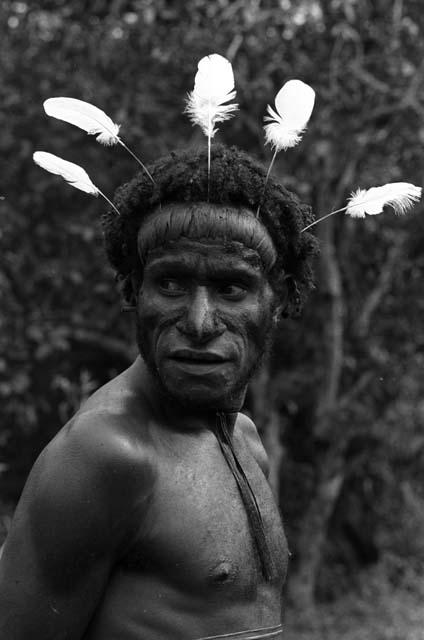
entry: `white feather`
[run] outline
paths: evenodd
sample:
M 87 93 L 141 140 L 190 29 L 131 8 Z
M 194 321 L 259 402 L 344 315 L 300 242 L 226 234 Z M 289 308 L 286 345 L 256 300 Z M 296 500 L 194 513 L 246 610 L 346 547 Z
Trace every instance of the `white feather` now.
M 268 114 L 265 118 L 265 122 L 270 122 L 264 126 L 266 144 L 270 144 L 274 148 L 276 152 L 295 146 L 300 140 L 312 113 L 315 99 L 315 92 L 310 86 L 299 80 L 290 80 L 284 84 L 276 96 L 275 101 L 275 110 L 268 104 L 267 109 Z
M 394 210 L 396 214 L 405 214 L 421 197 L 421 188 L 409 183 L 399 182 L 397 183 L 391 183 L 378 187 L 373 187 L 367 190 L 358 189 L 349 199 L 346 209 L 346 214 L 355 217 L 364 218 L 365 214 L 372 215 L 376 215 L 382 213 L 384 206 L 391 206 Z
M 213 137 L 217 130 L 215 125 L 232 117 L 233 113 L 238 109 L 238 105 L 234 103 L 230 104 L 224 104 L 234 99 L 236 92 L 234 88 L 234 77 L 231 63 L 225 58 L 218 54 L 212 54 L 203 58 L 199 61 L 193 91 L 188 94 L 187 103 L 185 111 L 189 116 L 192 122 L 200 126 L 205 134 L 209 139 Z
M 38 151 L 33 153 L 33 159 L 36 164 L 49 172 L 62 177 L 70 185 L 84 192 L 96 196 L 102 196 L 107 203 L 120 215 L 119 211 L 110 199 L 99 189 L 95 186 L 84 169 L 76 164 L 62 159 L 50 153 Z
M 93 184 L 85 170 L 80 166 L 68 161 L 66 161 L 50 153 L 38 151 L 33 154 L 33 159 L 36 164 L 47 171 L 54 174 L 59 175 L 67 182 L 71 185 L 80 190 L 97 197 L 100 193 L 99 189 Z
M 60 97 L 47 99 L 43 104 L 46 114 L 76 126 L 87 132 L 90 135 L 97 135 L 96 140 L 102 144 L 108 146 L 114 145 L 118 143 L 134 158 L 147 174 L 152 183 L 154 183 L 153 177 L 140 159 L 124 142 L 118 135 L 120 129 L 120 125 L 114 123 L 110 117 L 105 114 L 102 110 L 91 104 L 74 98 Z
M 396 214 L 404 214 L 417 202 L 421 199 L 422 189 L 410 183 L 400 182 L 396 183 L 391 183 L 378 187 L 373 187 L 367 190 L 361 189 L 357 189 L 348 200 L 348 204 L 344 207 L 330 212 L 311 223 L 300 231 L 303 232 L 329 217 L 344 211 L 352 217 L 359 218 L 364 218 L 365 214 L 372 215 L 377 215 L 383 212 L 384 206 L 391 206 L 394 210 Z
M 102 144 L 110 146 L 118 143 L 119 139 L 118 135 L 120 127 L 108 116 L 102 110 L 91 104 L 78 99 L 65 97 L 59 97 L 55 98 L 50 98 L 45 101 L 43 106 L 47 115 L 69 123 L 78 127 L 85 131 L 90 135 L 97 135 L 96 140 Z

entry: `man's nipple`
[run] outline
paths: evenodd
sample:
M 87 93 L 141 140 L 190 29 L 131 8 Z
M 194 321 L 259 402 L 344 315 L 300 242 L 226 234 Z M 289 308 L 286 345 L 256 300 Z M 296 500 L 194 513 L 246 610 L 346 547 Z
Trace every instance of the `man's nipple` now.
M 209 574 L 209 578 L 212 584 L 218 585 L 222 585 L 232 583 L 235 579 L 237 575 L 237 568 L 234 564 L 227 560 L 223 560 L 210 569 Z

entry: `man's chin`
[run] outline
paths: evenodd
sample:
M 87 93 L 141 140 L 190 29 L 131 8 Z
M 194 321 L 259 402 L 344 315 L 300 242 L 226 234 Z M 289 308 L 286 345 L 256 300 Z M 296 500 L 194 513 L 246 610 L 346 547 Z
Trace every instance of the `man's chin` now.
M 162 390 L 167 395 L 182 406 L 192 409 L 204 410 L 227 411 L 240 409 L 244 396 L 244 385 L 241 389 L 239 385 L 229 392 L 228 385 L 212 385 L 205 382 L 203 385 L 200 381 L 195 384 L 178 384 L 166 379 L 161 379 Z

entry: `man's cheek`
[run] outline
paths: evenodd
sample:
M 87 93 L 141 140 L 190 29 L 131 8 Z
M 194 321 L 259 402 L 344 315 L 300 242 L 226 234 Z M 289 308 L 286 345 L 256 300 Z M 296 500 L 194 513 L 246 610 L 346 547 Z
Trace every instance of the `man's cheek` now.
M 138 319 L 143 329 L 151 333 L 162 324 L 164 315 L 161 305 L 156 302 L 154 296 L 149 296 L 144 293 L 139 297 L 138 312 Z
M 269 338 L 273 323 L 274 299 L 274 295 L 270 287 L 268 285 L 267 287 L 259 298 L 259 302 L 257 306 L 257 311 L 254 318 L 252 320 L 251 329 L 256 333 L 258 342 L 261 343 L 266 342 Z
M 142 340 L 144 353 L 149 355 L 149 358 L 157 367 L 163 359 L 169 352 L 172 342 L 175 342 L 173 327 L 175 320 L 172 315 L 158 313 L 154 310 L 149 311 L 139 315 L 139 334 Z
M 258 306 L 252 312 L 245 315 L 242 322 L 239 323 L 238 330 L 243 337 L 244 341 L 249 348 L 255 347 L 257 349 L 262 350 L 269 338 L 272 325 L 272 315 L 269 306 L 262 307 Z
M 155 345 L 157 341 L 157 335 L 159 330 L 161 315 L 153 305 L 142 304 L 143 300 L 139 305 L 137 321 L 138 325 L 138 332 L 143 344 L 143 352 L 153 355 L 155 351 Z

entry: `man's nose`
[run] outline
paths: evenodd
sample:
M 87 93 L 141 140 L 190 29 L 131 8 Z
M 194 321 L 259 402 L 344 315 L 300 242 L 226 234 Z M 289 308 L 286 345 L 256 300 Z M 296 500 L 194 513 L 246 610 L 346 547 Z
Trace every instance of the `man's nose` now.
M 199 342 L 205 342 L 224 333 L 225 327 L 222 322 L 217 317 L 215 306 L 207 287 L 197 287 L 190 300 L 185 314 L 177 323 L 178 330 L 183 334 Z

